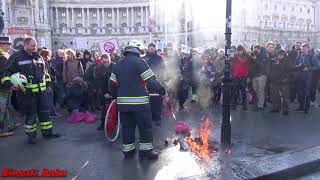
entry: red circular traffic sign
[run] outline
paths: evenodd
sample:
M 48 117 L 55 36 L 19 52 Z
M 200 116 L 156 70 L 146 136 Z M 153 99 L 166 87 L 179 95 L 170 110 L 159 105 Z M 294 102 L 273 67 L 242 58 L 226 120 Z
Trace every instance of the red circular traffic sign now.
M 115 50 L 115 45 L 111 42 L 106 42 L 104 45 L 104 50 L 108 53 L 113 53 Z

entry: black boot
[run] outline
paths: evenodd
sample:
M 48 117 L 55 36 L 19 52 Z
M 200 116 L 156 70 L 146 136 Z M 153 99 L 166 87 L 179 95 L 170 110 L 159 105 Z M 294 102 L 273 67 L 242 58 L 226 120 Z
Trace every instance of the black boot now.
M 179 107 L 179 111 L 185 110 L 184 109 L 184 105 L 183 104 L 181 105 L 180 103 Z
M 36 144 L 36 138 L 34 137 L 30 137 L 30 135 L 27 139 L 27 143 L 30 144 Z
M 134 150 L 127 152 L 124 153 L 124 158 L 126 159 L 130 159 L 134 158 L 135 152 L 136 154 L 135 148 Z
M 157 160 L 159 156 L 159 155 L 158 153 L 153 151 L 154 150 L 149 150 L 147 151 L 139 151 L 139 157 L 145 159 L 143 158 L 147 159 L 152 160 Z
M 104 129 L 104 123 L 101 123 L 97 128 L 98 131 L 103 131 Z
M 60 134 L 50 133 L 51 134 L 43 135 L 44 140 L 45 139 L 55 139 L 61 137 L 61 135 Z

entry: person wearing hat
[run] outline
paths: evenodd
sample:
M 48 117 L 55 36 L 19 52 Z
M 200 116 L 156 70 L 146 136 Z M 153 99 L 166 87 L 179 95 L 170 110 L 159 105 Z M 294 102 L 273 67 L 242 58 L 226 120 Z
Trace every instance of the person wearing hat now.
M 157 79 L 155 75 L 146 62 L 146 61 L 140 58 L 141 50 L 143 46 L 143 42 L 139 41 L 130 41 L 124 52 L 124 56 L 114 67 L 109 82 L 109 89 L 111 94 L 114 99 L 117 99 L 117 107 L 120 114 L 123 141 L 122 150 L 126 159 L 134 157 L 135 152 L 135 129 L 138 127 L 140 137 L 139 150 L 139 154 L 140 158 L 144 158 L 152 160 L 158 159 L 158 153 L 153 151 L 153 142 L 152 127 L 151 123 L 152 119 L 152 115 L 150 105 L 149 93 L 146 89 L 146 85 L 151 88 L 157 93 L 168 101 L 167 91 Z
M 161 81 L 163 84 L 164 79 L 163 74 L 166 70 L 166 65 L 162 57 L 157 54 L 156 47 L 154 43 L 150 43 L 148 46 L 148 49 L 147 54 L 144 58 L 153 72 L 155 73 L 156 77 L 160 79 L 160 83 Z M 162 104 L 163 104 L 162 98 L 159 96 L 152 96 L 154 97 L 150 97 L 150 103 L 152 114 L 152 118 L 153 120 L 156 124 L 158 126 L 160 125 L 162 109 L 163 108 Z M 150 94 L 154 94 L 156 90 L 151 88 L 152 87 L 147 87 Z
M 8 120 L 10 119 L 7 119 L 6 114 L 8 110 L 8 101 L 10 101 L 10 95 L 11 91 L 9 88 L 5 87 L 1 84 L 0 87 L 0 137 L 3 137 L 13 135 L 14 133 L 15 132 L 11 131 L 8 125 Z M 9 56 L 8 52 L 9 52 L 11 45 L 10 38 L 7 36 L 1 36 L 0 39 L 0 71 L 3 72 L 6 66 Z
M 283 50 L 281 50 L 276 52 L 276 54 L 275 58 L 271 62 L 270 74 L 271 90 L 272 105 L 272 109 L 269 113 L 279 113 L 281 110 L 282 107 L 282 114 L 284 115 L 288 115 L 289 109 L 289 97 L 290 93 L 289 91 L 290 68 L 289 62 L 286 56 L 286 52 Z

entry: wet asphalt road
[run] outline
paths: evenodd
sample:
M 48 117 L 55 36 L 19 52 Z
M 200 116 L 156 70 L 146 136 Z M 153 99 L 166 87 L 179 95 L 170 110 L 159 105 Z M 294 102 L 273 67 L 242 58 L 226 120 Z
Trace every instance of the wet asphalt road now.
M 55 131 L 62 134 L 61 138 L 48 141 L 42 139 L 38 133 L 38 143 L 34 145 L 25 144 L 25 137 L 22 126 L 17 130 L 15 136 L 0 139 L 0 171 L 4 168 L 25 169 L 64 169 L 68 171 L 68 177 L 63 179 L 82 180 L 96 179 L 117 180 L 148 180 L 154 179 L 158 180 L 183 179 L 246 179 L 245 173 L 243 169 L 237 168 L 236 163 L 248 161 L 262 157 L 275 155 L 301 148 L 319 145 L 320 108 L 312 108 L 309 115 L 292 112 L 287 116 L 276 114 L 268 114 L 268 108 L 263 112 L 255 112 L 250 110 L 246 112 L 240 110 L 232 112 L 232 133 L 233 141 L 232 156 L 227 156 L 220 150 L 217 155 L 213 155 L 214 163 L 209 166 L 189 152 L 181 152 L 178 147 L 171 144 L 176 135 L 173 131 L 176 123 L 173 119 L 163 119 L 161 127 L 154 127 L 154 144 L 161 153 L 160 158 L 157 162 L 139 160 L 138 156 L 132 160 L 124 160 L 121 151 L 121 142 L 108 143 L 103 133 L 96 130 L 98 123 L 92 124 L 70 124 L 66 122 L 66 118 L 54 119 Z M 187 120 L 194 128 L 193 134 L 197 134 L 197 129 L 202 116 L 207 113 L 196 108 L 188 108 L 183 112 L 177 113 L 177 120 Z M 210 114 L 214 121 L 214 130 L 212 140 L 218 145 L 220 135 L 221 113 L 221 107 L 216 107 Z M 164 147 L 164 141 L 169 137 L 170 147 Z

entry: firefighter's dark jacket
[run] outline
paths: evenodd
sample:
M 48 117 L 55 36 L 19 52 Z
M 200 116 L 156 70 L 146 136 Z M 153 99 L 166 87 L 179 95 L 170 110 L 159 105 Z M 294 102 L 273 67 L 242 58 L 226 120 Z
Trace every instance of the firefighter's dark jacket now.
M 109 81 L 109 88 L 113 97 L 117 99 L 118 109 L 123 112 L 131 112 L 144 111 L 150 109 L 149 98 L 149 94 L 146 88 L 146 85 L 153 87 L 154 90 L 161 95 L 166 95 L 166 90 L 158 80 L 148 65 L 143 59 L 139 57 L 139 54 L 127 52 L 124 58 L 118 61 L 114 68 Z
M 1 71 L 1 82 L 4 84 L 11 84 L 10 82 L 10 78 L 12 74 L 19 72 L 25 76 L 27 78 L 28 82 L 25 86 L 27 92 L 32 92 L 34 93 L 46 91 L 46 86 L 50 84 L 51 80 L 46 66 L 44 61 L 37 52 L 36 52 L 32 54 L 27 53 L 26 51 L 22 49 L 22 50 L 16 52 L 12 54 L 8 60 L 7 66 L 6 67 L 2 73 Z

